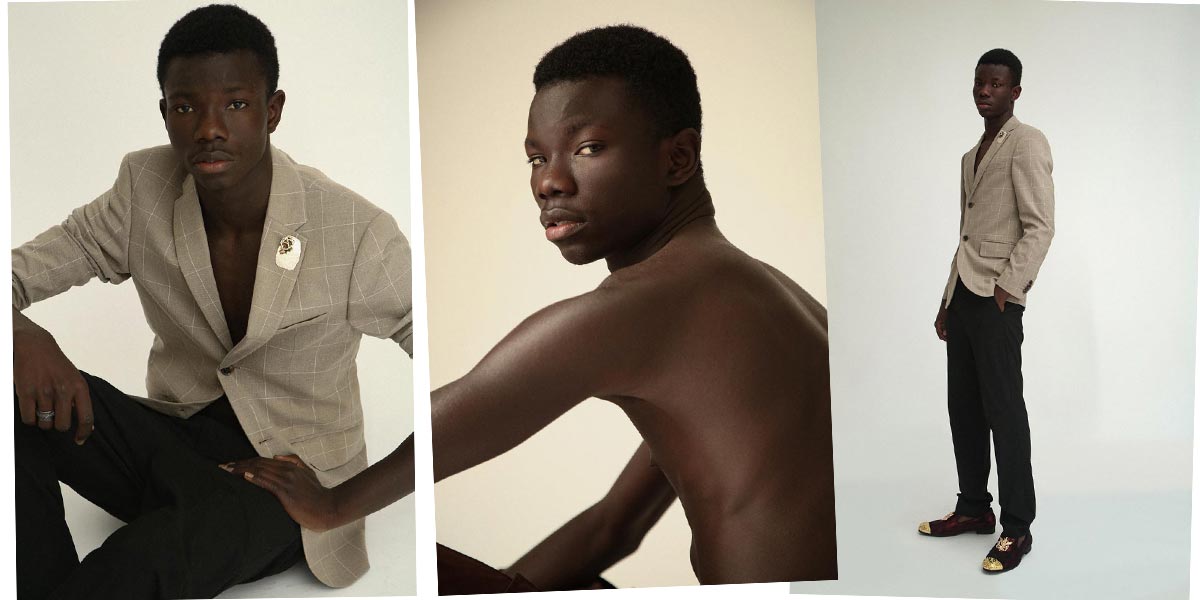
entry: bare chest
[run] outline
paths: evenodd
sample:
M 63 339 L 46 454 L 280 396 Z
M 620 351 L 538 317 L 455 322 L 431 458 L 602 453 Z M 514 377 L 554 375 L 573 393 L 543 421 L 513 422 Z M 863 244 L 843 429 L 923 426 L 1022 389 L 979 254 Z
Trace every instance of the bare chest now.
M 246 334 L 252 302 L 257 263 L 257 256 L 261 239 L 261 235 L 227 236 L 216 236 L 209 234 L 209 241 L 210 256 L 214 277 L 227 326 L 233 343 L 237 344 Z
M 974 158 L 974 171 L 978 171 L 982 159 L 987 153 L 994 140 L 994 138 L 982 140 Z

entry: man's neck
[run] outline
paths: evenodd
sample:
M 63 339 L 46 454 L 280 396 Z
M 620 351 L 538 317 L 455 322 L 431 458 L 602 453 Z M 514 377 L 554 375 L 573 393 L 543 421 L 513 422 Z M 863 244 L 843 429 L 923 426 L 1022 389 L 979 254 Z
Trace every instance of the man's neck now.
M 985 118 L 985 130 L 983 135 L 983 139 L 989 141 L 995 138 L 1001 129 L 1013 116 L 1013 112 L 1011 110 L 1000 116 Z
M 711 220 L 715 213 L 715 209 L 701 174 L 697 174 L 673 191 L 667 213 L 663 220 L 640 242 L 628 250 L 605 258 L 610 272 L 638 263 L 653 255 L 665 246 L 681 231 L 690 225 L 703 219 Z
M 263 163 L 251 171 L 244 180 L 234 187 L 221 190 L 208 190 L 197 187 L 197 191 L 206 229 L 209 235 L 228 236 L 237 236 L 261 233 L 265 221 L 271 188 L 273 167 L 268 151 L 262 159 Z

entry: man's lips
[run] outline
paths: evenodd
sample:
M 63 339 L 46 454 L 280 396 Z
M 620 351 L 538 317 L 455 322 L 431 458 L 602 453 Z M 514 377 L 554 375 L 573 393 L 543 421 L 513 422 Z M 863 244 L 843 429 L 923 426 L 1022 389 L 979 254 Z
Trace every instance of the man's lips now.
M 210 174 L 222 172 L 226 170 L 232 165 L 233 157 L 225 152 L 215 151 L 213 152 L 203 152 L 196 155 L 192 158 L 192 163 L 201 173 Z
M 564 221 L 551 224 L 546 228 L 545 233 L 547 240 L 554 242 L 560 241 L 573 235 L 578 231 L 585 226 L 586 223 L 569 221 Z
M 573 235 L 587 224 L 582 216 L 568 210 L 560 208 L 550 208 L 541 213 L 540 221 L 544 228 L 547 240 L 554 242 L 565 239 Z

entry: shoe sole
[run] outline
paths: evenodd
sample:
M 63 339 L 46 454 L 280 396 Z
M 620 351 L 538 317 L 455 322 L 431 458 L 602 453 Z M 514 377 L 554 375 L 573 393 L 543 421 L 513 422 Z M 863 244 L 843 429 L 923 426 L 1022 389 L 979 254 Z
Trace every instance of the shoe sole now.
M 995 526 L 986 529 L 964 530 L 956 533 L 946 534 L 941 534 L 925 533 L 918 530 L 918 533 L 923 536 L 932 537 L 952 537 L 973 531 L 979 535 L 991 535 L 995 533 Z

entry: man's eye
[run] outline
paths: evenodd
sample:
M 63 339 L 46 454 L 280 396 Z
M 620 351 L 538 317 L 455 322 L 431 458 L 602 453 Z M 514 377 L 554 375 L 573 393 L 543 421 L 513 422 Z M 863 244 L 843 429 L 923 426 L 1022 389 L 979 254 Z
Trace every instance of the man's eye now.
M 193 108 L 188 105 L 179 105 L 174 108 L 174 112 L 181 114 L 193 112 Z
M 598 143 L 591 143 L 581 147 L 577 153 L 577 154 L 582 155 L 589 155 L 594 154 L 598 152 L 603 149 L 603 145 Z
M 539 166 L 545 163 L 546 161 L 544 157 L 540 155 L 534 155 L 527 158 L 527 164 L 534 166 Z
M 247 102 L 239 100 L 235 100 L 229 104 L 229 108 L 236 110 L 240 110 L 248 106 Z

